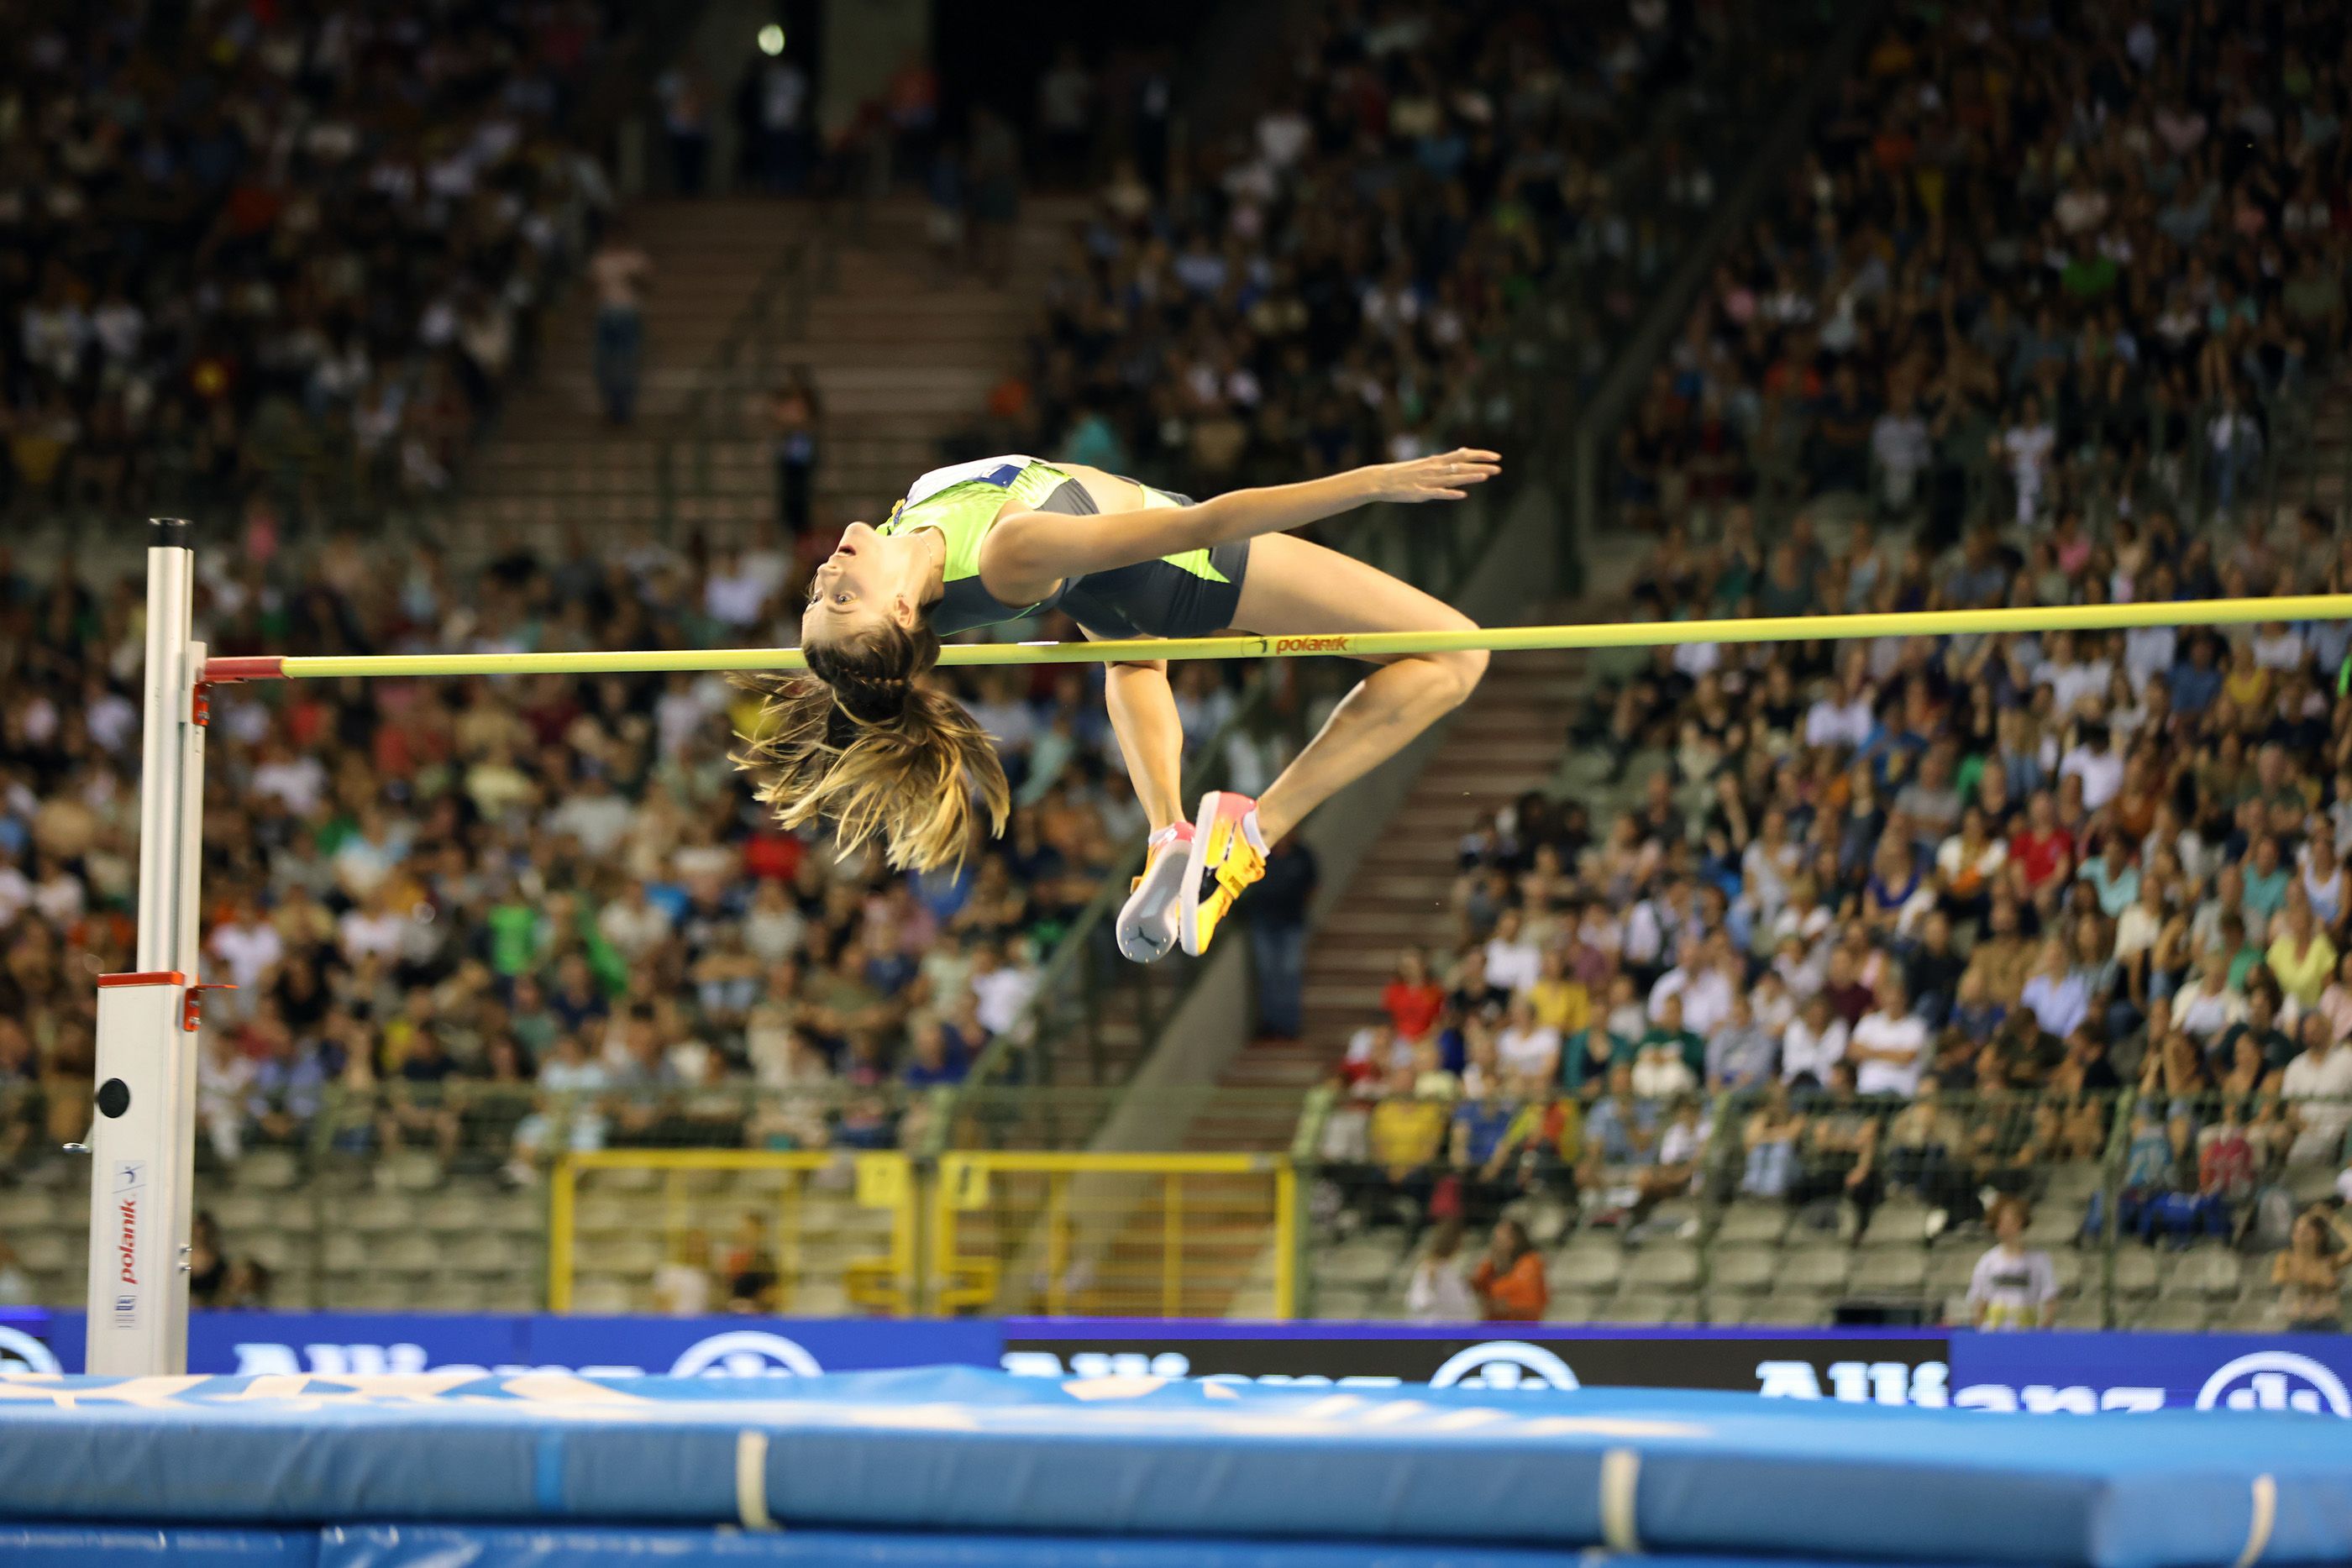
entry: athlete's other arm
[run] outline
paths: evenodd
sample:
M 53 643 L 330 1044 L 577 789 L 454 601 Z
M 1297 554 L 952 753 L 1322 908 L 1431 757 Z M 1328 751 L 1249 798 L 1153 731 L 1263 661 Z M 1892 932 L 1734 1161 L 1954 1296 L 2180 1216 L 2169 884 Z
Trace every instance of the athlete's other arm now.
M 997 598 L 1017 603 L 1045 597 L 1063 579 L 1296 528 L 1371 503 L 1455 500 L 1499 472 L 1499 455 L 1490 451 L 1465 448 L 1406 462 L 1369 466 L 1301 483 L 1233 491 L 1193 506 L 1082 516 L 1045 512 L 1018 513 L 996 521 L 981 549 L 983 584 Z

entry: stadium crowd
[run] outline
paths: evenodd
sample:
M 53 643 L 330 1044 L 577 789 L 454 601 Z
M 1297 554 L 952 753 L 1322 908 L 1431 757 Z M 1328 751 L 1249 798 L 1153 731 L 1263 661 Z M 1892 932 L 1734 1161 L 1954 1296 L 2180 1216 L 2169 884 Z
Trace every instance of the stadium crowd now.
M 1155 170 L 1121 159 L 1049 287 L 1048 309 L 1024 371 L 1001 384 L 967 443 L 974 452 L 1055 447 L 1069 458 L 1206 493 L 1424 454 L 1446 432 L 1492 422 L 1490 371 L 1510 347 L 1514 314 L 1541 285 L 1574 276 L 1600 308 L 1578 327 L 1578 366 L 1597 369 L 1683 234 L 1714 202 L 1716 176 L 1694 155 L 1670 145 L 1654 188 L 1611 188 L 1612 162 L 1639 141 L 1654 107 L 1687 84 L 1719 97 L 1756 89 L 1794 56 L 1759 48 L 1734 6 L 1532 7 L 1484 0 L 1475 5 L 1315 7 L 1284 78 L 1249 131 Z
M 2331 1325 L 2346 1242 L 2324 1205 L 2352 1116 L 2352 714 L 2337 685 L 2352 628 L 2314 624 L 1673 648 L 1594 686 L 1568 738 L 1600 771 L 1560 799 L 1532 793 L 1465 837 L 1452 951 L 1407 953 L 1340 1068 L 1349 1092 L 1328 1133 L 1353 1219 L 1485 1220 L 1529 1194 L 1571 1200 L 1586 1223 L 1689 1227 L 1687 1197 L 1780 1201 L 1852 1239 L 1895 1193 L 1927 1211 L 1919 1240 L 2015 1211 L 2066 1164 L 2120 1161 L 2118 1213 L 2092 1203 L 2083 1231 L 2278 1247 L 2284 1317 Z M 2352 543 L 2328 511 L 2257 507 L 2245 458 L 2276 405 L 2342 361 L 2344 19 L 2326 6 L 2074 12 L 2067 28 L 2026 3 L 1905 13 L 1874 45 L 1779 208 L 1727 258 L 1631 426 L 1620 459 L 1622 517 L 1658 534 L 1632 592 L 1645 619 L 2137 601 L 2340 591 L 2352 584 Z M 1809 505 L 1771 528 L 1775 463 Z
M 511 371 L 530 359 L 538 313 L 583 254 L 612 194 L 576 120 L 589 77 L 625 29 L 626 9 L 589 1 L 459 0 L 425 14 L 357 5 L 32 8 L 0 69 L 0 509 L 121 513 L 134 507 L 190 512 L 434 494 L 447 489 L 461 455 L 491 415 Z
M 757 695 L 708 677 L 226 687 L 215 697 L 207 766 L 205 946 L 217 977 L 240 987 L 210 1000 L 200 1096 L 208 1155 L 226 1161 L 255 1143 L 303 1144 L 328 1102 L 367 1108 L 331 1136 L 358 1149 L 406 1144 L 505 1161 L 519 1180 L 557 1149 L 647 1141 L 811 1146 L 892 1143 L 908 1092 L 954 1081 L 991 1037 L 1018 1027 L 1040 957 L 1139 826 L 1087 674 L 1049 672 L 1037 680 L 992 674 L 971 696 L 1003 744 L 1018 802 L 1011 830 L 955 876 L 908 881 L 772 829 L 727 761 L 730 733 L 756 723 Z M 103 591 L 0 566 L 0 1163 L 19 1175 L 81 1129 L 90 1067 L 91 974 L 124 965 L 135 862 L 139 596 L 131 582 Z M 394 574 L 361 541 L 338 538 L 316 554 L 214 551 L 202 557 L 198 630 L 215 650 L 701 646 L 761 625 L 780 639 L 790 561 L 758 551 L 704 559 L 646 544 L 621 559 L 509 554 L 480 577 L 457 575 L 425 551 Z M 751 1086 L 808 1092 L 761 1100 L 781 1122 L 748 1121 Z M 1190 696 L 1182 710 L 1196 733 L 1214 720 Z
M 1970 482 L 1992 456 L 2000 497 L 2046 575 L 2048 555 L 2080 559 L 2086 509 L 2128 516 L 2168 490 L 2221 507 L 2243 498 L 2269 435 L 2272 408 L 2340 350 L 2346 329 L 2347 34 L 2341 10 L 2319 4 L 2141 8 L 1995 0 L 1990 4 L 1905 14 L 1878 38 L 1779 200 L 1724 258 L 1622 437 L 1618 490 L 1634 517 L 1676 520 L 1744 497 L 1864 493 L 1885 516 L 1922 513 L 1931 546 L 1952 544 L 1981 491 Z

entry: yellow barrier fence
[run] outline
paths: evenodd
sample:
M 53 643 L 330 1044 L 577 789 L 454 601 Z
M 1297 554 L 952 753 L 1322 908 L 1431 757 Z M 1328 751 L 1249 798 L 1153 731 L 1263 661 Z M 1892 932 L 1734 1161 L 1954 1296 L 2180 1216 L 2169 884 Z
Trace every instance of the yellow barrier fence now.
M 607 1312 L 742 1309 L 810 1315 L 856 1312 L 903 1315 L 919 1310 L 918 1188 L 909 1159 L 896 1152 L 856 1154 L 708 1149 L 628 1149 L 568 1155 L 553 1168 L 550 1216 L 549 1306 L 558 1312 Z
M 931 1305 L 935 1311 L 1042 1314 L 1290 1317 L 1296 1306 L 1297 1188 L 1287 1158 L 1244 1155 L 991 1152 L 945 1154 L 938 1163 L 929 1205 Z

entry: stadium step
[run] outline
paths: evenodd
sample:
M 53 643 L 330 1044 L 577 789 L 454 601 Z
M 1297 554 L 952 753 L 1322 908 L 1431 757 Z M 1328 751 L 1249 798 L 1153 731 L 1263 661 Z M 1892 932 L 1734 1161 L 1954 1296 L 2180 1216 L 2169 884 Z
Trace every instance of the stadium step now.
M 945 438 L 980 415 L 991 388 L 1018 363 L 1023 336 L 1035 318 L 1040 289 L 1086 210 L 1083 201 L 1048 198 L 1025 203 L 1014 236 L 1011 286 L 1000 288 L 966 275 L 944 276 L 926 248 L 920 201 L 887 198 L 858 210 L 822 212 L 814 203 L 752 199 L 647 203 L 631 214 L 656 270 L 646 308 L 646 356 L 637 420 L 620 430 L 602 421 L 593 374 L 593 299 L 578 288 L 550 317 L 533 380 L 511 397 L 494 438 L 473 460 L 448 512 L 467 549 L 490 549 L 493 535 L 573 527 L 637 530 L 663 522 L 716 529 L 722 539 L 755 538 L 775 520 L 774 476 L 761 424 L 767 391 L 790 372 L 808 376 L 824 406 L 816 504 L 819 526 L 879 517 L 916 475 L 936 462 Z M 820 221 L 843 237 L 830 256 L 814 254 L 803 281 L 776 269 Z M 730 361 L 726 351 L 753 319 L 762 324 Z

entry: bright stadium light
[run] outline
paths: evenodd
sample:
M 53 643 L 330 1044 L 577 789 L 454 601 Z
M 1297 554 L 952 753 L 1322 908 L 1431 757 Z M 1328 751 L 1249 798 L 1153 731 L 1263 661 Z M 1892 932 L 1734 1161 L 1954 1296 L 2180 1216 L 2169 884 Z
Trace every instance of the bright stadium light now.
M 784 49 L 786 39 L 785 31 L 782 26 L 772 23 L 761 27 L 757 36 L 757 45 L 762 53 L 771 57 L 780 56 Z

